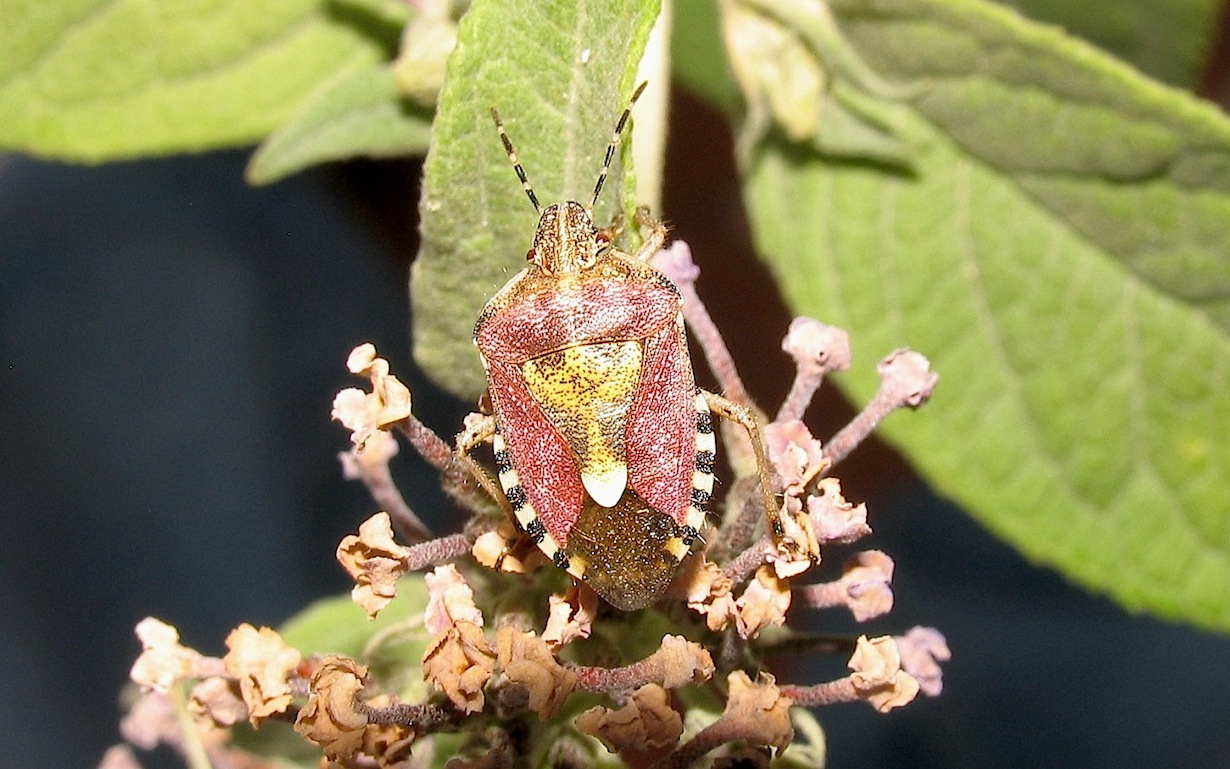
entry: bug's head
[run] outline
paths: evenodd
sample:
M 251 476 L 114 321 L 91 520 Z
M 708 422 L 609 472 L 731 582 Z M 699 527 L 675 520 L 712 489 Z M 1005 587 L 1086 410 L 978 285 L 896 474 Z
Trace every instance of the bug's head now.
M 580 203 L 570 201 L 551 205 L 541 213 L 531 252 L 526 257 L 546 273 L 550 274 L 580 270 L 594 264 L 599 251 L 599 237 L 590 214 Z

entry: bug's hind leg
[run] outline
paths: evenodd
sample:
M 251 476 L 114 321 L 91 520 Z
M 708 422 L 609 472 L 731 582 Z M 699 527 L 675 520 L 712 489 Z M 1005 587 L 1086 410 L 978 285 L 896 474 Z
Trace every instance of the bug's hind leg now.
M 767 531 L 777 545 L 785 551 L 798 555 L 801 549 L 786 536 L 786 527 L 782 521 L 783 509 L 778 505 L 773 485 L 773 470 L 766 450 L 759 419 L 753 409 L 702 389 L 701 393 L 708 404 L 711 411 L 726 419 L 739 424 L 748 432 L 756 459 L 758 480 L 761 493 Z

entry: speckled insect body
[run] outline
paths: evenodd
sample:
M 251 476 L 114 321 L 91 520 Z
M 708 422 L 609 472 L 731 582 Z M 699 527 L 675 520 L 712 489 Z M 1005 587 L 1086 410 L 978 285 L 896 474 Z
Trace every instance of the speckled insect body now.
M 677 567 L 700 537 L 712 488 L 715 441 L 709 400 L 726 401 L 697 390 L 687 346 L 679 290 L 647 262 L 665 240 L 665 229 L 642 212 L 637 219 L 648 235 L 634 256 L 617 251 L 593 222 L 591 210 L 600 192 L 631 106 L 617 122 L 589 207 L 570 200 L 541 209 L 496 111 L 492 111 L 501 139 L 528 197 L 540 215 L 527 265 L 484 306 L 473 336 L 486 370 L 494 419 L 488 434 L 459 440 L 459 449 L 484 480 L 467 451 L 488 438 L 494 449 L 500 487 L 518 524 L 555 564 L 589 585 L 613 606 L 630 611 L 655 603 L 669 586 Z

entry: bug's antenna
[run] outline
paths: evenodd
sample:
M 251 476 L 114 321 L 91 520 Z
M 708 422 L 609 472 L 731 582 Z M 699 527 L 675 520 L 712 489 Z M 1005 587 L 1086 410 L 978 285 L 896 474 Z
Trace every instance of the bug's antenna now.
M 591 201 L 588 208 L 592 209 L 596 203 L 607 176 L 609 169 L 619 145 L 621 133 L 637 100 L 645 89 L 647 85 L 647 81 L 640 84 L 634 92 L 627 107 L 623 112 L 618 120 L 606 152 L 604 162 L 599 175 Z
M 491 114 L 508 157 L 514 168 L 530 201 L 537 212 L 541 213 L 541 208 L 531 185 L 522 166 L 518 160 L 515 150 L 507 134 L 502 121 L 496 109 L 492 106 Z

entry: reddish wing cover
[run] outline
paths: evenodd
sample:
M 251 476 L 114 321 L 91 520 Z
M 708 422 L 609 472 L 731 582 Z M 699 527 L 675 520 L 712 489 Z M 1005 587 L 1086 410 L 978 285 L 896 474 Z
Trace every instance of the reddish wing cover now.
M 575 525 L 581 511 L 584 493 L 576 463 L 565 439 L 548 419 L 528 390 L 518 368 L 511 364 L 489 359 L 487 366 L 491 397 L 498 419 L 500 430 L 511 454 L 523 489 L 547 530 L 562 547 L 566 547 L 567 535 Z
M 672 289 L 656 281 L 652 283 L 628 280 L 588 280 L 568 285 L 554 285 L 522 295 L 503 307 L 498 294 L 480 318 L 474 341 L 487 358 L 519 364 L 539 356 L 568 347 L 601 342 L 638 340 L 651 336 L 670 323 L 679 311 L 679 297 Z M 516 280 L 509 288 L 519 287 L 521 281 Z
M 642 376 L 628 419 L 625 445 L 631 486 L 652 507 L 672 517 L 679 525 L 683 525 L 691 498 L 693 473 L 696 466 L 696 411 L 693 403 L 696 387 L 688 353 L 682 315 L 676 315 L 676 322 L 646 341 Z

